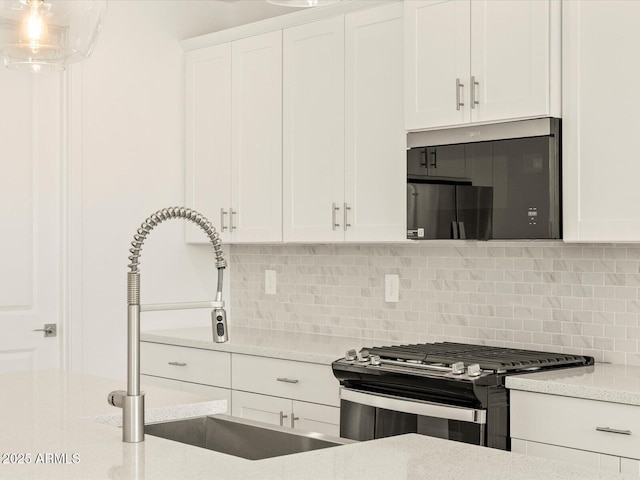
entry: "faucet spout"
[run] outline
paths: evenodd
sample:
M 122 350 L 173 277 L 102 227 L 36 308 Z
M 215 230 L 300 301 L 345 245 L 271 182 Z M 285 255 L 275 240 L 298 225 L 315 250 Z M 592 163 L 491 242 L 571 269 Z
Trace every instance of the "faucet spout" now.
M 109 404 L 123 408 L 123 442 L 135 443 L 144 441 L 144 393 L 140 393 L 140 314 L 144 305 L 140 305 L 140 259 L 142 246 L 150 232 L 159 224 L 169 219 L 180 218 L 193 222 L 201 228 L 209 238 L 215 253 L 215 266 L 218 271 L 217 291 L 213 302 L 209 302 L 212 309 L 213 342 L 220 343 L 228 341 L 226 314 L 222 298 L 223 272 L 227 265 L 222 249 L 220 239 L 212 223 L 205 217 L 196 211 L 183 207 L 172 207 L 157 211 L 145 220 L 138 229 L 131 244 L 127 280 L 128 325 L 127 336 L 128 363 L 127 368 L 127 391 L 112 391 L 108 397 Z M 162 310 L 185 308 L 183 304 L 163 304 Z

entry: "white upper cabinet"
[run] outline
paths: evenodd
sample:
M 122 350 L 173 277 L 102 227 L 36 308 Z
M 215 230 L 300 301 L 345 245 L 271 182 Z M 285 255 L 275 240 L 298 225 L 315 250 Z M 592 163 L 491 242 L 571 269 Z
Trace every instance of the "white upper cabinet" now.
M 472 121 L 491 121 L 512 118 L 543 116 L 550 114 L 551 60 L 550 55 L 551 27 L 550 2 L 542 0 L 519 1 L 473 0 L 471 4 L 471 63 L 470 104 Z M 554 47 L 559 52 L 561 46 L 557 43 Z M 554 88 L 560 88 L 559 82 Z
M 284 90 L 283 137 L 284 201 L 283 239 L 290 242 L 363 241 L 399 241 L 406 238 L 406 169 L 405 132 L 403 126 L 403 3 L 395 3 L 287 29 L 283 33 Z
M 406 239 L 406 134 L 403 123 L 403 6 L 400 2 L 346 15 L 345 20 L 345 77 L 346 81 L 345 126 L 345 193 L 343 222 L 345 241 L 397 241 Z
M 281 31 L 251 37 L 234 42 L 232 46 L 232 168 L 232 197 L 230 217 L 233 238 L 233 242 L 273 242 L 282 240 L 282 38 Z
M 185 84 L 186 182 L 186 205 L 197 210 L 208 218 L 215 224 L 223 242 L 228 242 L 230 238 L 229 231 L 222 229 L 221 211 L 231 206 L 231 44 L 227 43 L 188 52 L 185 57 Z M 186 222 L 185 229 L 186 241 L 190 243 L 203 243 L 208 241 L 206 235 L 196 225 Z
M 606 242 L 640 242 L 640 191 L 638 187 L 640 140 L 638 125 L 640 121 L 640 91 L 638 87 L 640 68 L 635 60 L 640 39 L 637 19 L 640 18 L 640 1 L 564 1 L 563 7 L 563 234 L 565 241 Z
M 559 116 L 560 58 L 559 27 L 559 2 L 552 0 L 433 0 L 425 1 L 409 0 L 405 3 L 406 78 L 405 125 L 408 130 L 415 130 L 462 124 L 472 122 L 482 122 L 541 116 Z
M 281 129 L 282 107 L 282 48 L 281 31 L 259 35 L 220 45 L 187 52 L 185 64 L 186 70 L 186 203 L 210 219 L 217 227 L 223 242 L 270 242 L 282 240 L 282 182 Z M 195 226 L 187 225 L 186 242 L 203 243 L 208 240 Z
M 285 241 L 332 241 L 343 239 L 342 223 L 344 194 L 344 15 L 285 29 L 283 33 L 283 145 L 284 201 L 283 235 Z
M 469 121 L 468 103 L 465 103 L 469 88 L 470 72 L 470 6 L 468 0 L 430 1 L 416 1 L 405 1 L 405 104 L 405 125 L 408 130 L 448 125 L 462 124 Z

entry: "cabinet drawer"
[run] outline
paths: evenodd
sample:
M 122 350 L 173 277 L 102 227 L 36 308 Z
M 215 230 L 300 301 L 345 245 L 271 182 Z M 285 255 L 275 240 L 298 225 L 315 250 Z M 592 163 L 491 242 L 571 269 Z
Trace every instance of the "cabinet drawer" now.
M 621 470 L 621 458 L 616 456 L 552 445 L 516 439 L 512 439 L 511 450 L 513 452 L 541 458 L 587 466 L 598 470 L 619 473 Z
M 340 385 L 335 378 L 329 365 L 324 365 L 278 359 L 237 354 L 233 354 L 232 385 L 233 389 L 295 399 L 328 405 L 339 406 L 338 390 Z
M 146 342 L 141 342 L 141 373 L 143 374 L 220 387 L 230 388 L 230 354 L 225 352 L 219 352 L 201 349 Z
M 640 459 L 640 407 L 629 405 L 511 390 L 511 436 L 515 438 L 630 458 Z M 615 433 L 610 431 L 601 431 L 597 429 L 614 429 L 620 432 L 630 432 L 630 434 Z

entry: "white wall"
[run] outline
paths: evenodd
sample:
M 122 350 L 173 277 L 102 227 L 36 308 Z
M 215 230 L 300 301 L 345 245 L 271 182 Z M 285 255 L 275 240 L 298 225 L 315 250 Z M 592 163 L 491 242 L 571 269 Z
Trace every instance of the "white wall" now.
M 126 276 L 130 242 L 140 223 L 150 214 L 163 207 L 180 205 L 184 203 L 183 116 L 183 58 L 179 40 L 229 27 L 249 20 L 291 11 L 270 6 L 261 0 L 234 2 L 194 1 L 111 1 L 105 25 L 96 50 L 89 60 L 74 67 L 72 82 L 72 138 L 75 193 L 74 244 L 74 278 L 72 330 L 72 368 L 94 374 L 124 379 L 126 369 Z M 212 249 L 205 246 L 186 246 L 183 242 L 183 220 L 171 220 L 157 227 L 147 239 L 141 259 L 141 302 L 148 303 L 211 299 L 216 283 Z M 200 310 L 182 313 L 145 313 L 142 317 L 142 329 L 210 324 L 209 312 Z

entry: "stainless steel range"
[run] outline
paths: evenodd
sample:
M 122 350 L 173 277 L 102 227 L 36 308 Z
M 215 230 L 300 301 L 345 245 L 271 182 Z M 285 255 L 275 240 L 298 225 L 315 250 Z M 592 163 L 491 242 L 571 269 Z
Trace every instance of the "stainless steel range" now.
M 444 342 L 384 347 L 364 348 L 358 352 L 350 350 L 345 357 L 332 363 L 333 372 L 341 386 L 340 436 L 356 440 L 365 440 L 407 433 L 416 433 L 506 450 L 510 450 L 509 423 L 509 393 L 504 385 L 506 376 L 538 370 L 593 365 L 593 357 L 476 345 Z

